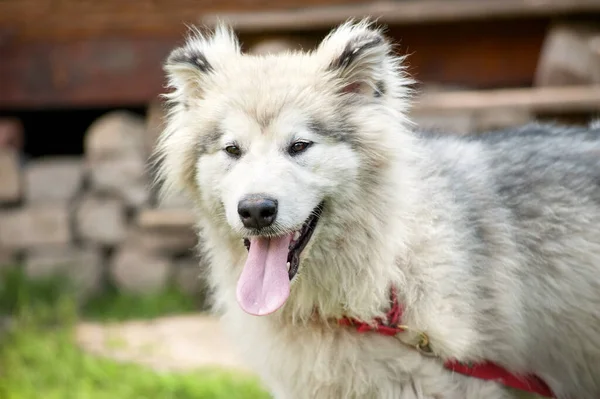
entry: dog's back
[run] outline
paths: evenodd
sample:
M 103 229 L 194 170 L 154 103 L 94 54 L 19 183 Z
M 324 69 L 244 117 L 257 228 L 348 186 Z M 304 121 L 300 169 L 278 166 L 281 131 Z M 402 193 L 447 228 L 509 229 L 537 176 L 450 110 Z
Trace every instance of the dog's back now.
M 462 227 L 465 237 L 463 249 L 471 254 L 472 266 L 481 277 L 481 332 L 489 339 L 489 353 L 505 353 L 505 362 L 519 365 L 527 370 L 534 370 L 543 378 L 564 388 L 565 393 L 579 392 L 578 398 L 600 398 L 600 127 L 582 128 L 564 128 L 551 125 L 531 124 L 518 129 L 465 136 L 422 135 L 423 141 L 435 155 L 431 171 L 447 180 L 447 187 L 462 211 Z M 527 333 L 522 333 L 523 319 L 527 319 Z

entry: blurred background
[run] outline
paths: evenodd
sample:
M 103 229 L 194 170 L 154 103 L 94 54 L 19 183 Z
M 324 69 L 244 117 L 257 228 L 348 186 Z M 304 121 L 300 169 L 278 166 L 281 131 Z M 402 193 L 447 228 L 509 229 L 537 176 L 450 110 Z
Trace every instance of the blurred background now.
M 246 52 L 261 54 L 315 46 L 331 28 L 349 18 L 373 17 L 385 25 L 400 54 L 408 54 L 408 71 L 417 81 L 417 98 L 410 116 L 423 127 L 461 134 L 518 125 L 535 119 L 584 124 L 600 116 L 600 0 L 402 0 L 390 1 L 337 0 L 1 0 L 0 13 L 0 398 L 52 398 L 268 398 L 251 372 L 238 360 L 207 310 L 206 288 L 200 277 L 204 261 L 194 254 L 193 218 L 186 198 L 170 198 L 159 204 L 153 190 L 147 162 L 162 123 L 163 113 L 158 95 L 165 90 L 162 63 L 172 48 L 182 43 L 187 24 L 212 25 L 220 18 L 236 27 Z

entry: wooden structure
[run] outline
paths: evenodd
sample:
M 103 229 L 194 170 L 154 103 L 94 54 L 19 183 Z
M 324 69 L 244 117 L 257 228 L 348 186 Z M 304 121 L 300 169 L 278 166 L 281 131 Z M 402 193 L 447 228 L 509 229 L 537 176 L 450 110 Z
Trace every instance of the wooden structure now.
M 423 83 L 471 89 L 520 88 L 532 86 L 545 36 L 555 18 L 600 21 L 600 0 L 405 0 L 401 1 L 333 0 L 262 0 L 252 1 L 128 0 L 79 1 L 73 0 L 3 0 L 0 6 L 0 111 L 49 108 L 143 106 L 164 90 L 161 64 L 172 47 L 181 42 L 186 30 L 185 24 L 212 24 L 218 18 L 229 21 L 237 28 L 245 45 L 249 46 L 267 37 L 282 36 L 316 42 L 334 25 L 349 18 L 374 17 L 389 27 L 388 33 L 399 42 L 398 51 L 409 54 L 410 73 Z

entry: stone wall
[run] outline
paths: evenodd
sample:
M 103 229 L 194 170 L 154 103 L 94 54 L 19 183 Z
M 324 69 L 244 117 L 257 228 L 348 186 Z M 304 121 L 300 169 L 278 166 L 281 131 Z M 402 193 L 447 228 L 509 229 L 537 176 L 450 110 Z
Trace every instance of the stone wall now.
M 169 198 L 158 205 L 151 184 L 148 159 L 161 122 L 160 107 L 150 106 L 147 120 L 136 114 L 122 111 L 111 112 L 98 119 L 89 127 L 84 140 L 84 154 L 80 157 L 49 157 L 23 161 L 17 149 L 6 146 L 0 150 L 0 265 L 7 267 L 22 267 L 29 276 L 36 278 L 62 273 L 74 280 L 81 294 L 85 297 L 102 291 L 110 283 L 123 290 L 136 293 L 155 291 L 173 282 L 190 293 L 201 292 L 200 260 L 195 254 L 196 237 L 188 203 L 185 198 Z

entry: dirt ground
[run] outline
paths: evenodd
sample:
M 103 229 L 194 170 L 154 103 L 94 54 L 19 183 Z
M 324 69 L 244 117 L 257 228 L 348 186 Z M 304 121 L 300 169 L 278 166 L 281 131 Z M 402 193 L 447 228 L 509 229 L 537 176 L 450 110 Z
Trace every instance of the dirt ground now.
M 107 324 L 97 323 L 82 323 L 76 327 L 76 339 L 79 345 L 90 353 L 124 362 L 132 362 L 147 366 L 159 371 L 185 371 L 208 367 L 226 368 L 252 373 L 239 359 L 226 338 L 216 318 L 203 315 L 192 316 L 172 316 L 149 320 Z

